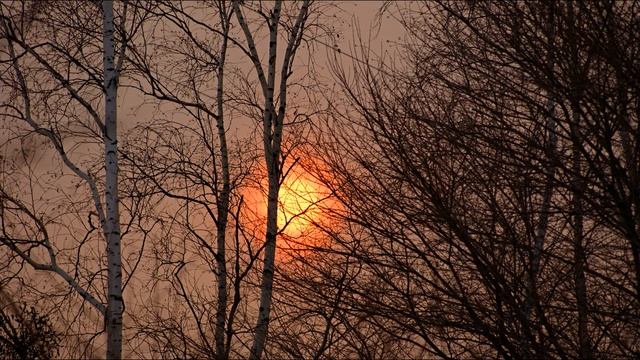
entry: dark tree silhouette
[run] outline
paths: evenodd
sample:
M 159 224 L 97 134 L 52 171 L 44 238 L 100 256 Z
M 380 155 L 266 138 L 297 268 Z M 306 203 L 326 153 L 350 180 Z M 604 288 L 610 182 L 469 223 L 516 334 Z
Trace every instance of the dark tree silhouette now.
M 330 254 L 319 258 L 307 279 L 345 286 L 335 312 L 343 318 L 330 322 L 354 355 L 373 344 L 371 336 L 347 337 L 363 333 L 362 322 L 402 344 L 404 353 L 369 353 L 368 357 L 390 356 L 460 358 L 499 357 L 521 359 L 558 358 L 628 357 L 639 352 L 639 321 L 638 185 L 640 130 L 638 126 L 638 28 L 640 13 L 637 2 L 476 2 L 442 1 L 404 4 L 386 7 L 403 23 L 409 35 L 394 66 L 375 58 L 362 46 L 350 69 L 335 64 L 334 71 L 351 106 L 334 105 L 333 115 L 320 131 L 320 148 L 332 170 L 323 177 L 345 208 L 332 214 L 349 225 L 338 230 L 325 229 L 333 241 Z M 322 294 L 292 290 L 300 303 L 318 304 Z
M 60 339 L 59 335 L 53 328 L 47 315 L 39 315 L 33 307 L 28 307 L 22 303 L 19 307 L 14 304 L 10 307 L 17 311 L 13 312 L 8 306 L 0 309 L 0 358 L 7 359 L 18 359 L 22 360 L 33 359 L 49 359 L 56 358 L 59 354 L 58 350 L 60 343 Z

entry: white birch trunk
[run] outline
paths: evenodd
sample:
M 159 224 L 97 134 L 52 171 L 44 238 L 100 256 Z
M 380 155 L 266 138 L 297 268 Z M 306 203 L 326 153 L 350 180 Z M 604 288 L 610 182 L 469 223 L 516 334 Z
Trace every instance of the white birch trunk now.
M 263 124 L 264 155 L 267 168 L 268 182 L 267 215 L 264 260 L 261 287 L 260 301 L 254 341 L 251 350 L 250 359 L 259 359 L 264 351 L 270 318 L 270 312 L 272 300 L 273 283 L 275 267 L 275 263 L 277 228 L 277 217 L 280 173 L 279 169 L 280 147 L 273 141 L 283 129 L 276 124 L 272 124 L 275 120 L 274 91 L 277 45 L 277 32 L 280 14 L 281 1 L 276 1 L 272 14 L 270 28 L 267 91 L 265 95 L 266 103 Z
M 283 122 L 286 109 L 287 81 L 291 73 L 291 66 L 297 49 L 300 43 L 310 4 L 310 0 L 305 0 L 302 4 L 294 26 L 291 30 L 281 67 L 277 112 L 274 98 L 275 86 L 278 31 L 282 2 L 276 0 L 269 21 L 269 55 L 267 73 L 266 77 L 255 46 L 254 39 L 242 14 L 238 1 L 233 2 L 234 11 L 246 38 L 250 54 L 260 82 L 265 100 L 265 105 L 263 119 L 263 133 L 264 155 L 268 178 L 267 216 L 263 268 L 260 291 L 260 301 L 254 339 L 251 349 L 250 359 L 260 359 L 264 350 L 268 333 L 272 300 L 275 265 L 276 243 L 278 231 L 277 224 L 278 200 L 281 176 L 281 145 L 283 134 Z
M 127 45 L 125 40 L 122 45 L 122 52 L 117 64 L 115 60 L 114 17 L 112 1 L 102 1 L 103 19 L 103 57 L 105 112 L 104 123 L 88 101 L 75 89 L 70 85 L 69 81 L 31 47 L 17 37 L 11 37 L 8 45 L 11 59 L 25 107 L 24 120 L 32 127 L 35 132 L 49 139 L 66 166 L 89 186 L 91 194 L 107 245 L 107 302 L 106 306 L 86 288 L 81 285 L 74 276 L 58 265 L 54 248 L 46 236 L 45 246 L 49 254 L 49 262 L 40 262 L 33 259 L 30 253 L 25 252 L 4 238 L 0 239 L 36 270 L 55 272 L 73 289 L 104 316 L 105 328 L 107 335 L 107 359 L 120 359 L 122 346 L 122 318 L 124 307 L 122 296 L 120 236 L 118 184 L 117 131 L 117 82 L 119 71 L 124 60 L 124 50 Z M 69 157 L 60 138 L 51 130 L 40 126 L 36 120 L 31 117 L 31 104 L 26 81 L 19 66 L 13 47 L 14 42 L 18 44 L 49 72 L 60 85 L 68 91 L 69 96 L 83 106 L 103 132 L 103 138 L 105 149 L 105 175 L 104 208 L 97 183 L 90 173 L 79 168 Z M 27 213 L 31 212 L 18 201 L 11 199 L 7 194 L 3 194 Z M 44 234 L 44 224 L 36 220 Z M 126 13 L 127 3 L 124 7 Z
M 228 41 L 229 23 L 226 12 L 220 15 L 222 20 L 224 29 L 223 40 L 220 53 L 220 63 L 218 67 L 217 92 L 217 113 L 216 124 L 217 132 L 220 144 L 222 175 L 222 190 L 219 195 L 217 207 L 217 252 L 216 256 L 218 284 L 217 289 L 216 325 L 215 330 L 216 358 L 220 360 L 228 358 L 228 354 L 225 347 L 225 328 L 227 305 L 227 280 L 226 257 L 226 230 L 228 221 L 228 217 L 230 196 L 230 180 L 228 150 L 227 146 L 223 104 L 224 98 L 224 71 L 227 47 Z
M 103 1 L 102 5 L 103 11 L 103 32 L 105 109 L 104 130 L 103 135 L 105 150 L 105 194 L 106 216 L 105 223 L 103 228 L 107 242 L 107 271 L 108 275 L 107 286 L 107 311 L 105 319 L 105 327 L 107 335 L 107 359 L 120 359 L 122 348 L 122 329 L 124 305 L 122 294 L 121 252 L 119 214 L 118 179 L 117 119 L 117 84 L 118 76 L 115 61 L 114 24 L 113 1 Z
M 294 26 L 290 35 L 284 55 L 280 76 L 278 108 L 276 113 L 274 98 L 274 90 L 276 59 L 277 23 L 280 13 L 280 2 L 276 2 L 273 13 L 274 20 L 272 24 L 270 38 L 269 64 L 267 88 L 267 104 L 265 115 L 264 129 L 265 159 L 267 163 L 269 188 L 268 195 L 266 237 L 263 274 L 261 288 L 260 304 L 255 336 L 251 351 L 251 359 L 260 359 L 264 350 L 267 338 L 272 300 L 276 249 L 278 200 L 281 176 L 281 146 L 283 135 L 283 126 L 287 103 L 287 81 L 290 75 L 294 56 L 301 39 L 304 24 L 307 17 L 310 1 L 306 0 L 302 4 Z M 272 127 L 272 131 L 267 132 L 267 126 Z

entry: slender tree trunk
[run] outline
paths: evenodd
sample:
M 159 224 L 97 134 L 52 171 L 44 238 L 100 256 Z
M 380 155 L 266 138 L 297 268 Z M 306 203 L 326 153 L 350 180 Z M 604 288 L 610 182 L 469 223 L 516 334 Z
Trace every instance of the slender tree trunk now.
M 278 198 L 280 183 L 280 144 L 273 140 L 281 137 L 282 127 L 277 125 L 274 102 L 274 94 L 277 47 L 277 33 L 281 6 L 281 2 L 277 1 L 272 12 L 270 24 L 269 55 L 268 65 L 266 102 L 263 126 L 264 155 L 267 168 L 268 182 L 267 215 L 264 257 L 259 310 L 254 340 L 251 350 L 250 359 L 260 359 L 265 346 L 270 318 L 275 263 L 277 227 Z
M 117 119 L 117 84 L 118 76 L 115 63 L 114 26 L 113 1 L 103 1 L 103 32 L 105 111 L 105 118 L 103 135 L 105 146 L 105 186 L 106 222 L 103 227 L 107 241 L 108 280 L 107 287 L 107 312 L 105 320 L 105 324 L 107 335 L 107 359 L 120 359 L 122 348 L 122 328 L 124 304 L 122 294 L 121 252 L 119 214 L 118 179 Z
M 629 101 L 627 81 L 618 69 L 616 76 L 618 91 L 618 106 L 616 118 L 617 123 L 621 125 L 620 136 L 623 153 L 624 162 L 628 170 L 629 184 L 637 184 L 640 180 L 637 167 L 637 155 L 633 148 L 632 139 L 632 126 L 627 115 Z M 626 230 L 630 244 L 633 261 L 633 269 L 635 277 L 635 282 L 634 286 L 636 294 L 636 298 L 640 303 L 640 191 L 637 186 L 631 186 L 629 190 L 630 203 L 628 207 L 629 211 L 628 217 L 622 216 L 621 222 L 626 225 Z
M 583 211 L 582 198 L 583 186 L 581 178 L 581 169 L 579 148 L 580 144 L 575 142 L 574 138 L 572 166 L 573 178 L 573 215 L 574 249 L 574 270 L 575 292 L 578 314 L 578 325 L 579 355 L 580 359 L 591 359 L 591 347 L 588 329 L 588 307 L 587 292 L 585 272 L 586 257 L 583 240 L 584 239 L 583 228 Z
M 531 335 L 531 313 L 537 300 L 537 279 L 539 274 L 549 220 L 549 214 L 554 187 L 555 169 L 555 155 L 557 140 L 557 135 L 555 113 L 555 102 L 553 92 L 554 83 L 553 78 L 553 69 L 554 65 L 553 52 L 555 34 L 554 11 L 553 5 L 550 4 L 548 18 L 548 85 L 547 94 L 548 98 L 546 106 L 547 116 L 546 124 L 547 136 L 545 140 L 546 144 L 546 166 L 544 170 L 545 180 L 545 184 L 539 218 L 534 237 L 534 240 L 527 293 L 527 297 L 525 305 L 525 326 L 530 329 L 524 329 L 525 340 L 529 349 L 533 344 L 533 339 Z
M 631 204 L 629 206 L 630 213 L 628 219 L 623 218 L 623 223 L 627 223 L 626 229 L 627 229 L 633 260 L 633 269 L 635 277 L 635 289 L 637 302 L 640 302 L 640 191 L 637 186 L 631 186 L 629 191 Z M 632 148 L 632 144 L 629 121 L 626 115 L 627 107 L 627 98 L 624 80 L 618 79 L 620 88 L 619 93 L 619 98 L 624 100 L 620 108 L 619 121 L 626 123 L 625 127 L 621 131 L 621 140 L 625 162 L 628 169 L 630 184 L 639 184 L 640 178 L 636 165 L 637 161 L 637 155 Z
M 574 258 L 574 289 L 577 308 L 579 359 L 592 359 L 591 344 L 588 328 L 588 307 L 587 288 L 585 272 L 586 256 L 584 245 L 584 214 L 583 205 L 584 183 L 582 176 L 581 152 L 583 144 L 580 128 L 580 106 L 582 94 L 581 86 L 583 82 L 580 76 L 581 66 L 578 54 L 577 34 L 575 24 L 574 2 L 569 0 L 567 4 L 568 25 L 569 29 L 568 33 L 572 68 L 570 71 L 571 81 L 573 89 L 570 101 L 572 113 L 570 128 L 572 143 L 572 173 L 571 177 L 572 199 L 572 218 Z
M 269 216 L 267 220 L 267 228 L 263 271 L 261 285 L 261 290 L 259 314 L 253 346 L 252 346 L 250 359 L 260 359 L 265 346 L 270 318 L 270 312 L 272 300 L 273 284 L 275 265 L 276 242 L 277 230 L 277 215 L 279 184 L 275 183 L 269 179 L 268 205 L 267 210 L 268 214 L 275 214 L 275 216 Z
M 571 182 L 572 188 L 572 220 L 574 251 L 574 289 L 576 300 L 578 320 L 578 333 L 579 359 L 592 359 L 591 346 L 591 342 L 588 329 L 588 307 L 587 288 L 585 270 L 587 260 L 584 245 L 584 215 L 583 204 L 584 182 L 582 178 L 581 149 L 582 143 L 578 125 L 580 120 L 579 109 L 579 98 L 575 97 L 572 106 L 573 118 L 571 126 L 572 140 L 572 178 Z
M 283 126 L 287 103 L 287 81 L 292 72 L 291 67 L 297 49 L 300 43 L 310 4 L 309 0 L 303 1 L 294 26 L 290 32 L 282 63 L 280 77 L 277 112 L 274 96 L 275 89 L 278 30 L 282 1 L 278 0 L 274 5 L 269 18 L 269 54 L 267 72 L 266 77 L 256 49 L 254 39 L 244 18 L 238 0 L 233 2 L 234 11 L 246 38 L 250 55 L 261 85 L 265 101 L 263 120 L 263 135 L 264 157 L 267 169 L 268 185 L 267 212 L 264 255 L 260 300 L 256 329 L 250 355 L 250 359 L 260 359 L 265 347 L 268 333 L 272 300 L 276 250 L 278 199 L 281 178 L 281 144 L 283 136 Z
M 228 355 L 225 349 L 225 326 L 227 306 L 227 279 L 226 256 L 226 234 L 228 218 L 230 195 L 230 184 L 229 163 L 223 107 L 224 83 L 224 68 L 228 39 L 229 23 L 226 12 L 224 10 L 224 2 L 220 8 L 222 13 L 220 14 L 223 24 L 224 34 L 220 54 L 220 63 L 218 67 L 217 82 L 217 115 L 216 124 L 217 132 L 220 144 L 222 175 L 222 190 L 219 194 L 217 208 L 217 249 L 216 260 L 218 272 L 217 302 L 215 335 L 216 351 L 216 358 L 220 360 L 226 359 Z
M 618 91 L 617 98 L 618 106 L 616 118 L 616 122 L 621 125 L 620 136 L 623 153 L 624 162 L 628 170 L 629 184 L 638 184 L 640 177 L 638 173 L 637 162 L 638 155 L 634 150 L 632 139 L 634 137 L 632 124 L 627 114 L 629 104 L 627 79 L 622 75 L 621 64 L 617 64 L 616 78 Z M 631 248 L 635 281 L 634 287 L 637 301 L 640 302 L 640 189 L 636 186 L 631 186 L 629 190 L 629 195 L 630 201 L 628 218 L 622 217 L 622 222 L 625 226 Z

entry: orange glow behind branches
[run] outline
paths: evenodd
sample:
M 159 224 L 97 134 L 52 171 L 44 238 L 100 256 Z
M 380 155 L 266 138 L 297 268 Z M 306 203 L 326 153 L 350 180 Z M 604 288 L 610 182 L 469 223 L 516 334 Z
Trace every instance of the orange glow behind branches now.
M 321 228 L 331 227 L 331 217 L 325 210 L 334 209 L 338 202 L 330 197 L 330 191 L 321 183 L 315 179 L 298 165 L 293 167 L 288 173 L 280 187 L 278 213 L 277 219 L 278 229 L 277 248 L 281 261 L 283 255 L 302 255 L 313 248 L 323 247 L 327 245 L 327 238 Z M 246 208 L 243 214 L 245 224 L 250 223 L 253 227 L 252 231 L 258 241 L 263 240 L 265 231 L 267 202 L 266 198 L 267 186 L 266 176 L 259 174 L 258 188 L 249 188 L 243 192 Z
M 320 186 L 301 174 L 289 174 L 281 186 L 279 197 L 278 222 L 278 227 L 282 232 L 289 237 L 299 237 L 305 234 L 322 215 L 319 208 L 321 200 L 327 196 L 321 192 Z

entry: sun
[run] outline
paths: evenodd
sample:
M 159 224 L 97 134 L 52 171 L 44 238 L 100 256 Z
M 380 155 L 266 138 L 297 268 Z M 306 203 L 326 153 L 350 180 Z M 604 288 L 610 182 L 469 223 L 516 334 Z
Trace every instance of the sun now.
M 314 183 L 308 176 L 299 173 L 289 174 L 282 183 L 279 194 L 278 223 L 279 230 L 287 236 L 292 237 L 299 237 L 310 231 L 313 226 L 314 222 L 318 221 L 321 215 L 319 207 L 323 197 L 322 190 L 319 184 Z
M 277 247 L 280 260 L 289 259 L 293 256 L 303 256 L 310 251 L 328 246 L 330 241 L 327 231 L 337 231 L 342 221 L 336 215 L 342 207 L 332 194 L 326 182 L 326 175 L 321 176 L 316 173 L 318 165 L 314 162 L 317 168 L 311 168 L 314 172 L 309 172 L 304 166 L 291 166 L 281 183 L 279 190 L 277 216 Z M 244 229 L 243 234 L 255 240 L 256 245 L 261 243 L 265 237 L 267 212 L 267 191 L 268 187 L 265 171 L 258 168 L 253 175 L 254 179 L 247 188 L 242 189 L 242 212 L 238 215 Z

